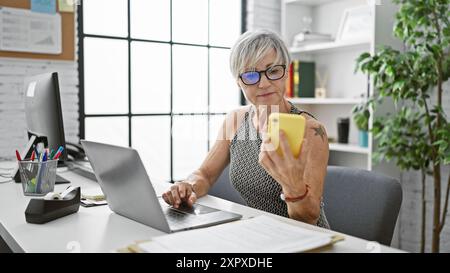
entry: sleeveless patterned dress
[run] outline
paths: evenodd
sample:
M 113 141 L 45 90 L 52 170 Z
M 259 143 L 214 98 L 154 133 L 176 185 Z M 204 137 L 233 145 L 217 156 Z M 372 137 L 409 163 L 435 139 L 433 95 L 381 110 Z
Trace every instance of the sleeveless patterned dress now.
M 289 217 L 286 203 L 280 199 L 281 187 L 266 171 L 258 162 L 259 153 L 262 141 L 251 119 L 253 108 L 252 106 L 251 110 L 246 112 L 243 120 L 230 144 L 230 181 L 233 186 L 240 194 L 250 207 L 286 217 Z M 324 205 L 322 201 L 320 215 L 317 226 L 326 228 L 330 228 L 323 209 Z M 311 114 L 300 110 L 290 103 L 291 107 L 290 113 L 300 114 L 304 113 L 309 115 L 314 118 Z

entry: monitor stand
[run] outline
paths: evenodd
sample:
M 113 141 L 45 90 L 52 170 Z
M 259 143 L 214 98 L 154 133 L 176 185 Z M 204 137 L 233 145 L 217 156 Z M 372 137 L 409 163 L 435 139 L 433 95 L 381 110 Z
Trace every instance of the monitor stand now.
M 62 184 L 71 183 L 70 181 L 64 178 L 57 174 L 56 175 L 55 184 Z M 68 167 L 67 166 L 63 160 L 59 160 L 58 163 L 58 168 L 64 167 Z
M 64 162 L 62 166 L 68 167 L 68 169 L 72 172 L 84 177 L 92 181 L 97 182 L 97 180 L 94 172 L 88 161 L 81 160 L 77 160 L 73 161 L 69 160 Z

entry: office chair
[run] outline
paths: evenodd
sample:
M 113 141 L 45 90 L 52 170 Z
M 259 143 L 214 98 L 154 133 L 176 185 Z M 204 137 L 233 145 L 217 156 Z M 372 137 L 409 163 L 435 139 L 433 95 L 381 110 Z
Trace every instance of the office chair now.
M 208 194 L 227 200 L 243 205 L 247 206 L 247 204 L 236 190 L 231 184 L 229 177 L 229 164 L 223 171 L 213 186 L 209 191 Z
M 323 195 L 325 206 L 324 210 L 332 230 L 340 232 L 371 241 L 376 241 L 385 245 L 390 245 L 399 211 L 402 200 L 402 190 L 399 182 L 393 178 L 378 174 L 369 171 L 350 168 L 346 167 L 328 166 Z M 232 186 L 229 180 L 229 168 L 227 167 L 210 190 L 209 194 L 215 196 L 244 205 L 246 205 L 246 203 Z
M 393 178 L 365 170 L 355 169 L 346 167 L 328 166 L 323 195 L 325 206 L 324 210 L 332 230 L 340 232 L 371 241 L 375 241 L 390 246 L 402 200 L 402 191 L 400 183 Z

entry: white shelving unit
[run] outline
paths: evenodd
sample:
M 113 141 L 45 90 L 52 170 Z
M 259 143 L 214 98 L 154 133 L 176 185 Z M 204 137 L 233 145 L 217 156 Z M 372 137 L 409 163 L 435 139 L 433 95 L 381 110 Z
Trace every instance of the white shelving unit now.
M 347 117 L 351 120 L 348 145 L 330 141 L 330 154 L 329 165 L 340 165 L 371 170 L 375 169 L 371 159 L 373 150 L 372 136 L 369 135 L 369 147 L 359 147 L 358 142 L 358 131 L 352 118 L 352 108 L 363 101 L 362 97 L 374 92 L 370 81 L 367 76 L 359 72 L 355 74 L 356 58 L 364 52 L 374 53 L 375 45 L 396 45 L 391 35 L 396 7 L 390 0 L 383 0 L 382 5 L 376 5 L 377 1 L 347 0 L 281 0 L 281 17 L 282 35 L 290 50 L 291 58 L 303 61 L 311 61 L 315 63 L 317 73 L 323 78 L 328 77 L 325 87 L 327 91 L 326 98 L 290 98 L 290 101 L 304 110 L 308 111 L 324 124 L 331 139 L 337 140 L 337 119 L 341 117 Z M 372 24 L 368 38 L 310 44 L 300 47 L 292 47 L 294 36 L 304 30 L 303 17 L 310 17 L 312 21 L 311 27 L 313 32 L 328 34 L 335 38 L 341 23 L 341 19 L 347 9 L 358 7 L 364 5 L 369 5 L 372 13 Z M 316 86 L 319 86 L 318 76 L 316 78 Z M 383 169 L 383 173 L 394 173 Z M 397 48 L 401 48 L 398 43 Z
M 367 40 L 351 40 L 353 41 L 337 42 L 327 42 L 315 44 L 306 45 L 301 47 L 293 47 L 289 49 L 291 53 L 295 54 L 298 53 L 311 53 L 318 52 L 337 51 L 342 49 L 363 47 L 367 48 L 369 47 L 371 42 Z
M 305 104 L 312 105 L 316 104 L 320 105 L 324 104 L 333 105 L 355 105 L 360 103 L 364 100 L 357 98 L 289 98 L 289 102 L 290 101 L 295 104 Z
M 337 0 L 286 0 L 285 2 L 289 4 L 300 4 L 310 6 L 314 6 L 329 3 Z
M 368 148 L 362 147 L 356 145 L 346 144 L 334 143 L 330 143 L 329 145 L 329 149 L 332 151 L 346 152 L 350 153 L 363 154 L 368 155 L 370 152 Z

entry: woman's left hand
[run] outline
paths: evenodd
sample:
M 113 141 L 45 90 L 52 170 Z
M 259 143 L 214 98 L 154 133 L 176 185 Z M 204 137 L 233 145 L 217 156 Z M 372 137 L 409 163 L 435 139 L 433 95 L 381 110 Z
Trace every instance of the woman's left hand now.
M 309 154 L 310 148 L 308 145 L 308 140 L 304 138 L 298 158 L 294 157 L 289 146 L 287 139 L 284 132 L 280 129 L 280 134 L 279 141 L 283 156 L 281 156 L 277 153 L 275 148 L 268 137 L 265 137 L 261 146 L 261 150 L 259 156 L 259 162 L 263 167 L 281 186 L 284 194 L 288 196 L 298 196 L 303 194 L 306 190 L 305 172 L 307 160 Z

